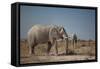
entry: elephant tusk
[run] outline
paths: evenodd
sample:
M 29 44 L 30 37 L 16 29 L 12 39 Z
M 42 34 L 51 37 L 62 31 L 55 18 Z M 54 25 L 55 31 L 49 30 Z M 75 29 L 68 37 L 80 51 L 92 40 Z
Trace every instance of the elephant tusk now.
M 62 39 L 58 39 L 57 41 L 62 41 Z
M 64 39 L 65 39 L 70 37 L 64 37 Z

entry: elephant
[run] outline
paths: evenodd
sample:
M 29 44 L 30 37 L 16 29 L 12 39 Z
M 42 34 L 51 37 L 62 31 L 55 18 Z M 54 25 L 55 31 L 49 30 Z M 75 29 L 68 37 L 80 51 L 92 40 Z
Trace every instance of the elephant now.
M 37 47 L 37 44 L 41 44 L 46 43 L 48 44 L 47 53 L 48 55 L 52 46 L 55 46 L 56 48 L 56 54 L 58 54 L 57 45 L 56 47 L 57 44 L 56 45 L 57 41 L 55 40 L 63 39 L 68 36 L 64 28 L 65 27 L 54 25 L 39 25 L 35 24 L 37 25 L 32 26 L 29 30 L 27 34 L 29 36 L 27 37 L 29 48 L 29 52 L 30 54 L 34 54 L 35 55 L 34 49 L 36 45 Z
M 76 48 L 78 41 L 77 35 L 75 33 L 73 36 L 73 50 Z

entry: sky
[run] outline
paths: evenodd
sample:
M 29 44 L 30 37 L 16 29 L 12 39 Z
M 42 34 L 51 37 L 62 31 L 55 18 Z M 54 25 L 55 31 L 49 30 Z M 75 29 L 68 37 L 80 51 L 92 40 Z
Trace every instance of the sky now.
M 51 25 L 51 24 L 56 25 L 60 25 L 64 27 L 66 31 L 69 35 L 76 34 L 78 38 L 78 39 L 82 39 L 86 40 L 90 39 L 95 40 L 95 10 L 91 9 L 85 9 L 69 8 L 65 8 L 49 7 L 33 6 L 27 6 L 23 5 L 25 6 L 22 5 L 20 9 L 20 34 L 21 39 L 23 39 L 27 38 L 27 33 L 32 26 L 36 24 Z

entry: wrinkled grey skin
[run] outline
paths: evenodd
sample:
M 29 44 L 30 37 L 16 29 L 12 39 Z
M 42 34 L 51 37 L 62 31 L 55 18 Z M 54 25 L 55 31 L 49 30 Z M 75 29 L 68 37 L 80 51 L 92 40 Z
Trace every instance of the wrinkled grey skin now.
M 52 46 L 56 46 L 57 48 L 56 44 L 56 40 L 61 39 L 65 39 L 63 38 L 68 36 L 67 35 L 64 28 L 60 26 L 54 25 L 56 26 L 48 25 L 34 25 L 28 32 L 28 39 L 27 37 L 29 47 L 30 51 L 29 49 L 30 53 L 31 54 L 35 54 L 34 49 L 35 46 L 37 46 L 37 44 L 48 43 L 47 55 L 48 53 L 49 55 L 50 50 Z M 57 55 L 57 52 L 56 53 Z

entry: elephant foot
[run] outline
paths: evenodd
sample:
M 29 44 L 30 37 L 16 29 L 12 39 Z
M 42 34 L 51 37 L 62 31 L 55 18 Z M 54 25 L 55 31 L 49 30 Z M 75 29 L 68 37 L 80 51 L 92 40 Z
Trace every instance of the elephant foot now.
M 32 50 L 32 54 L 35 54 L 34 50 Z
M 58 56 L 58 54 L 56 54 L 53 52 L 50 53 L 46 55 L 51 56 Z
M 58 54 L 55 54 L 55 56 L 58 56 Z
M 47 52 L 47 56 L 50 56 L 50 54 L 51 53 Z

